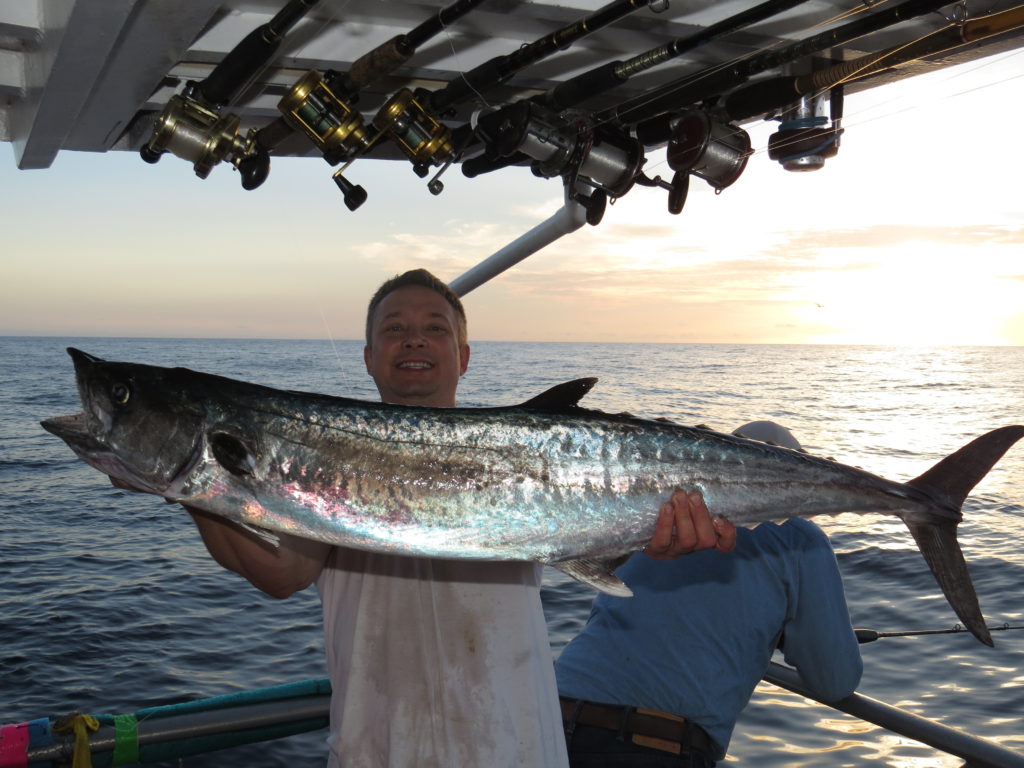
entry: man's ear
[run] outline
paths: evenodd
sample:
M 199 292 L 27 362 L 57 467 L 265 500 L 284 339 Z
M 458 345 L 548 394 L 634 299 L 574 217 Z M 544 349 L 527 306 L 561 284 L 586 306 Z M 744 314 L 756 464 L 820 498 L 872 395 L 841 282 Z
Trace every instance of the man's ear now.
M 460 368 L 460 376 L 465 374 L 468 368 L 470 356 L 470 348 L 468 344 L 464 344 L 461 351 Z
M 368 344 L 364 348 L 363 353 L 364 363 L 366 367 L 368 374 L 372 375 L 370 367 L 370 362 L 372 353 L 371 348 Z

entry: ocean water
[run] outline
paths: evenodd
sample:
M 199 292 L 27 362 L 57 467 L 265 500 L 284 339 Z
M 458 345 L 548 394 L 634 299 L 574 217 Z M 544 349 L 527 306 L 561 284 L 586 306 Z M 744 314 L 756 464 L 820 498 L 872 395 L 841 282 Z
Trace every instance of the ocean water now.
M 79 410 L 67 346 L 72 345 L 102 357 L 198 369 L 275 386 L 375 399 L 373 384 L 362 368 L 360 342 L 221 340 L 0 338 L 0 724 L 74 711 L 124 713 L 145 707 L 325 675 L 318 602 L 313 589 L 279 602 L 265 596 L 209 559 L 187 514 L 152 497 L 118 491 L 37 425 L 42 418 Z M 791 428 L 807 449 L 900 481 L 914 476 L 986 429 L 1024 421 L 1024 348 L 920 348 L 704 345 L 656 345 L 482 342 L 474 344 L 472 364 L 460 391 L 463 406 L 517 403 L 560 381 L 587 375 L 601 378 L 586 402 L 589 406 L 729 430 L 751 419 L 773 419 Z M 966 633 L 885 639 L 862 646 L 866 669 L 859 692 L 1024 753 L 1024 630 L 995 633 L 996 649 L 987 649 Z M 746 766 L 960 766 L 962 761 L 763 683 L 739 721 L 726 763 Z M 855 625 L 885 631 L 950 628 L 956 621 L 903 526 L 896 518 L 845 516 L 816 519 L 828 532 L 838 557 Z M 989 624 L 1024 625 L 1024 445 L 1015 446 L 967 500 L 960 537 Z M 186 766 L 319 766 L 326 760 L 322 732 L 185 760 Z M 583 625 L 593 593 L 549 568 L 543 593 L 554 655 Z

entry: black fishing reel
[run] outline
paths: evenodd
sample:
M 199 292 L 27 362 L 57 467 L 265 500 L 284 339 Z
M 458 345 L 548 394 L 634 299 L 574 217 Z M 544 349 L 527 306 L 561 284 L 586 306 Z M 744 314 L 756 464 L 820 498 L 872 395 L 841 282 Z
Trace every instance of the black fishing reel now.
M 485 158 L 524 157 L 532 160 L 531 168 L 535 175 L 546 178 L 561 176 L 573 191 L 573 197 L 588 209 L 588 222 L 598 222 L 607 197 L 618 198 L 627 193 L 636 181 L 645 160 L 642 144 L 623 131 L 604 126 L 596 127 L 584 117 L 566 118 L 549 111 L 534 102 L 520 101 L 480 118 L 477 125 L 477 135 L 486 145 Z M 592 190 L 590 194 L 583 193 L 580 188 Z
M 704 180 L 719 193 L 737 180 L 745 168 L 752 151 L 749 135 L 739 127 L 714 120 L 703 110 L 691 110 L 672 120 L 670 135 L 666 150 L 667 163 L 675 171 L 691 174 Z
M 716 119 L 704 110 L 694 109 L 679 114 L 665 115 L 636 125 L 637 138 L 647 147 L 666 146 L 666 159 L 669 166 L 675 173 L 670 183 L 658 177 L 637 179 L 643 185 L 661 187 L 669 191 L 669 213 L 677 214 L 681 211 L 686 199 L 690 174 L 703 179 L 719 193 L 737 180 L 745 168 L 752 151 L 749 135 L 739 127 Z

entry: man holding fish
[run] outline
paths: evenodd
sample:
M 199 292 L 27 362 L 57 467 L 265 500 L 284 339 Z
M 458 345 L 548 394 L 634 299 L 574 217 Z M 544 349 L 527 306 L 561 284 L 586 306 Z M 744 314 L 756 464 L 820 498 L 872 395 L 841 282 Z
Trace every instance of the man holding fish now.
M 740 524 L 839 512 L 894 514 L 904 520 L 956 615 L 983 644 L 992 644 L 956 535 L 967 493 L 1024 433 L 1024 425 L 995 428 L 905 484 L 837 462 L 711 430 L 588 410 L 577 405 L 596 379 L 562 383 L 518 407 L 453 409 L 458 381 L 469 362 L 464 313 L 456 296 L 431 274 L 418 269 L 385 283 L 369 304 L 365 363 L 386 402 L 376 403 L 271 388 L 184 369 L 105 361 L 70 348 L 84 412 L 45 420 L 43 425 L 119 486 L 155 494 L 190 508 L 213 557 L 271 595 L 284 597 L 315 582 L 323 601 L 329 667 L 334 684 L 331 744 L 332 765 L 558 765 L 566 762 L 539 594 L 539 563 L 549 564 L 609 595 L 634 594 L 614 571 L 636 549 L 658 558 L 735 545 L 735 528 L 709 516 L 701 497 L 710 499 L 716 514 Z
M 547 631 L 540 600 L 541 567 L 533 563 L 433 559 L 366 552 L 284 535 L 277 549 L 222 518 L 190 508 L 206 545 L 217 561 L 271 595 L 282 598 L 315 582 L 323 603 L 326 654 L 332 684 L 330 766 L 438 766 L 565 766 L 567 760 Z M 454 408 L 458 383 L 470 360 L 465 315 L 458 297 L 426 270 L 415 270 L 385 283 L 373 298 L 368 311 L 364 360 L 385 403 Z M 699 494 L 678 492 L 662 508 L 655 533 L 645 550 L 650 557 L 670 558 L 704 548 L 732 549 L 736 528 L 722 519 L 712 520 Z

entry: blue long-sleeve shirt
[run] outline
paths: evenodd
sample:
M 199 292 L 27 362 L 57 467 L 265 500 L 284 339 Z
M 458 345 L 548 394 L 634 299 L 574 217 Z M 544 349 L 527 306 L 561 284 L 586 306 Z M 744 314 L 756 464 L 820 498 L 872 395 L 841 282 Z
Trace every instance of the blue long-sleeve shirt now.
M 764 523 L 752 530 L 739 528 L 736 548 L 730 553 L 707 550 L 668 561 L 656 561 L 637 553 L 616 573 L 634 592 L 632 599 L 598 595 L 586 627 L 564 649 L 555 666 L 560 695 L 603 703 L 637 706 L 673 713 L 696 722 L 706 730 L 717 748 L 716 759 L 723 759 L 737 718 L 767 668 L 781 632 L 785 632 L 784 660 L 797 668 L 804 683 L 825 700 L 837 700 L 853 692 L 861 679 L 862 660 L 851 624 L 835 556 L 824 533 L 812 522 L 794 518 L 781 525 Z

